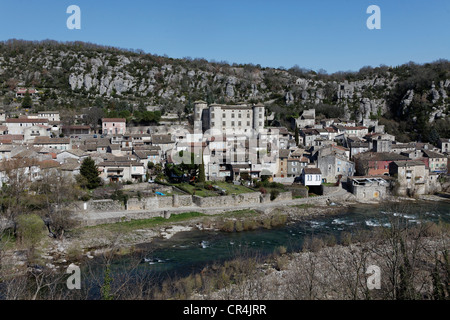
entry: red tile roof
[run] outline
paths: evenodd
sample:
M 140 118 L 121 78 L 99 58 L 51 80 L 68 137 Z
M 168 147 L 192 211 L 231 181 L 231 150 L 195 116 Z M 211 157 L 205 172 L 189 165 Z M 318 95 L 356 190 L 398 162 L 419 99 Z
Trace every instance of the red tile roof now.
M 126 119 L 122 118 L 104 118 L 103 117 L 102 122 L 126 122 Z
M 48 119 L 44 118 L 38 119 L 20 118 L 7 118 L 6 121 L 6 123 L 48 123 Z

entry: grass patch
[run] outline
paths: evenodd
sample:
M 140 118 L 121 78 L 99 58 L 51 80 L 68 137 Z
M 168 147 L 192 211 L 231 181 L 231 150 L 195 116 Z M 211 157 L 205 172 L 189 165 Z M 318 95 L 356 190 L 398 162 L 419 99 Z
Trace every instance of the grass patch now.
M 198 212 L 184 212 L 186 213 L 174 214 L 168 219 L 161 217 L 157 217 L 146 219 L 133 220 L 129 221 L 119 222 L 111 224 L 106 224 L 95 226 L 87 227 L 85 228 L 93 229 L 100 228 L 118 232 L 130 232 L 136 229 L 140 229 L 151 228 L 161 225 L 170 223 L 188 220 L 194 218 L 206 216 L 205 214 Z
M 225 190 L 230 194 L 238 194 L 255 192 L 255 190 L 254 190 L 242 185 L 234 185 L 234 184 L 221 181 L 214 181 L 216 182 L 211 182 L 211 184 L 216 185 Z
M 254 192 L 256 191 L 252 189 L 241 185 L 236 185 L 222 181 L 214 181 L 212 182 L 208 181 L 203 184 L 192 185 L 188 183 L 182 183 L 174 184 L 172 185 L 192 195 L 196 195 L 202 197 L 209 197 L 220 196 L 220 194 L 217 190 L 211 189 L 204 187 L 210 185 L 217 186 L 221 189 L 225 190 L 227 194 L 231 195 L 232 194 L 238 194 Z
M 202 197 L 209 197 L 218 196 L 218 193 L 214 192 L 214 191 L 192 185 L 188 183 L 180 183 L 178 184 L 174 184 L 176 187 L 192 195 L 194 195 Z
M 332 187 L 333 186 L 337 186 L 336 183 L 322 183 L 322 185 Z
M 225 217 L 239 217 L 252 216 L 257 215 L 257 212 L 254 210 L 246 209 L 242 209 L 244 210 L 239 210 L 227 212 L 223 214 L 219 214 L 220 216 Z

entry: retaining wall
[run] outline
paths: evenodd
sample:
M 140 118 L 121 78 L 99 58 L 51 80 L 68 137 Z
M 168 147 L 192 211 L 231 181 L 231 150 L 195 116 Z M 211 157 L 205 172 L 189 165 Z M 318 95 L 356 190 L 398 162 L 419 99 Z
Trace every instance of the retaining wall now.
M 242 205 L 246 205 L 257 204 L 261 203 L 260 197 L 261 193 L 259 192 L 253 192 L 251 193 L 246 193 L 234 195 L 213 197 L 205 197 L 193 196 L 193 201 L 197 206 L 202 207 L 216 207 L 225 206 L 232 207 Z
M 181 195 L 144 197 L 140 200 L 136 198 L 132 198 L 127 201 L 126 211 L 131 211 L 152 210 L 170 208 L 204 208 L 225 207 L 232 208 L 238 206 L 259 204 L 272 202 L 270 199 L 270 194 L 263 195 L 259 192 L 254 192 L 250 193 L 244 193 L 235 195 L 208 197 L 202 197 L 194 195 Z M 121 201 L 109 200 L 93 200 L 83 203 L 78 204 L 77 209 L 74 206 L 74 211 L 103 212 L 112 212 L 125 211 L 125 206 Z M 280 202 L 292 199 L 292 191 L 281 192 L 273 202 Z
M 333 193 L 340 189 L 342 187 L 338 186 L 328 186 L 322 185 L 322 195 L 327 195 L 331 193 Z
M 92 200 L 84 203 L 81 207 L 83 211 L 98 212 L 112 212 L 125 210 L 125 206 L 123 202 L 115 200 L 110 199 L 107 199 L 103 200 Z

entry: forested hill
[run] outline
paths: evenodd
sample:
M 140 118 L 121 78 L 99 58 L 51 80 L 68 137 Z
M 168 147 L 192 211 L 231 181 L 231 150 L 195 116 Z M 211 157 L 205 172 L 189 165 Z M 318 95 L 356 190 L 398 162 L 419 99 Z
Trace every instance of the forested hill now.
M 32 87 L 40 90 L 40 100 L 32 105 L 34 110 L 79 109 L 92 106 L 100 107 L 106 112 L 119 113 L 125 111 L 129 114 L 146 106 L 160 106 L 163 111 L 172 111 L 182 115 L 191 112 L 194 101 L 201 99 L 211 103 L 263 102 L 269 112 L 275 112 L 276 118 L 282 125 L 291 117 L 297 117 L 303 109 L 314 107 L 320 117 L 343 117 L 359 120 L 365 117 L 379 118 L 389 132 L 395 134 L 401 142 L 413 139 L 433 142 L 440 137 L 450 137 L 450 123 L 448 119 L 450 100 L 450 61 L 442 60 L 420 65 L 411 62 L 400 66 L 365 67 L 356 72 L 342 72 L 327 74 L 323 71 L 316 72 L 295 66 L 288 69 L 265 68 L 258 65 L 208 61 L 200 58 L 177 59 L 149 54 L 136 50 L 127 50 L 79 42 L 61 43 L 49 40 L 37 42 L 18 40 L 0 41 L 0 74 L 1 92 L 0 103 L 6 111 L 18 105 L 14 94 L 17 87 Z

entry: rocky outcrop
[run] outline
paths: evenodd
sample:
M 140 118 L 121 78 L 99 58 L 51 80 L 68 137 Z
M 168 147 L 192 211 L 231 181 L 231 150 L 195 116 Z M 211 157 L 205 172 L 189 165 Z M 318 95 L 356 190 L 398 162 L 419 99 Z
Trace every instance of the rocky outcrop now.
M 210 63 L 202 59 L 175 59 L 106 48 L 96 48 L 65 45 L 61 44 L 53 47 L 31 49 L 26 58 L 20 55 L 13 56 L 0 53 L 0 79 L 6 83 L 13 76 L 18 83 L 32 83 L 38 88 L 43 88 L 68 102 L 72 99 L 86 98 L 93 99 L 100 97 L 107 99 L 114 97 L 131 101 L 136 104 L 139 99 L 149 105 L 160 105 L 165 102 L 168 107 L 178 104 L 184 105 L 190 99 L 202 99 L 217 103 L 222 102 L 236 103 L 250 100 L 269 104 L 273 103 L 282 104 L 288 108 L 305 106 L 309 108 L 321 104 L 334 105 L 343 109 L 346 117 L 353 117 L 357 120 L 386 112 L 388 107 L 387 99 L 400 80 L 395 68 L 385 68 L 384 72 L 362 74 L 356 73 L 350 77 L 331 77 L 320 75 L 297 76 L 294 72 L 249 65 L 231 65 L 220 63 Z M 438 79 L 424 92 L 417 92 L 413 89 L 407 90 L 396 111 L 398 117 L 409 113 L 411 104 L 417 94 L 428 99 L 432 106 L 427 114 L 431 121 L 447 116 L 450 90 L 450 79 L 442 80 Z M 29 65 L 21 65 L 19 61 L 33 61 L 32 72 Z

